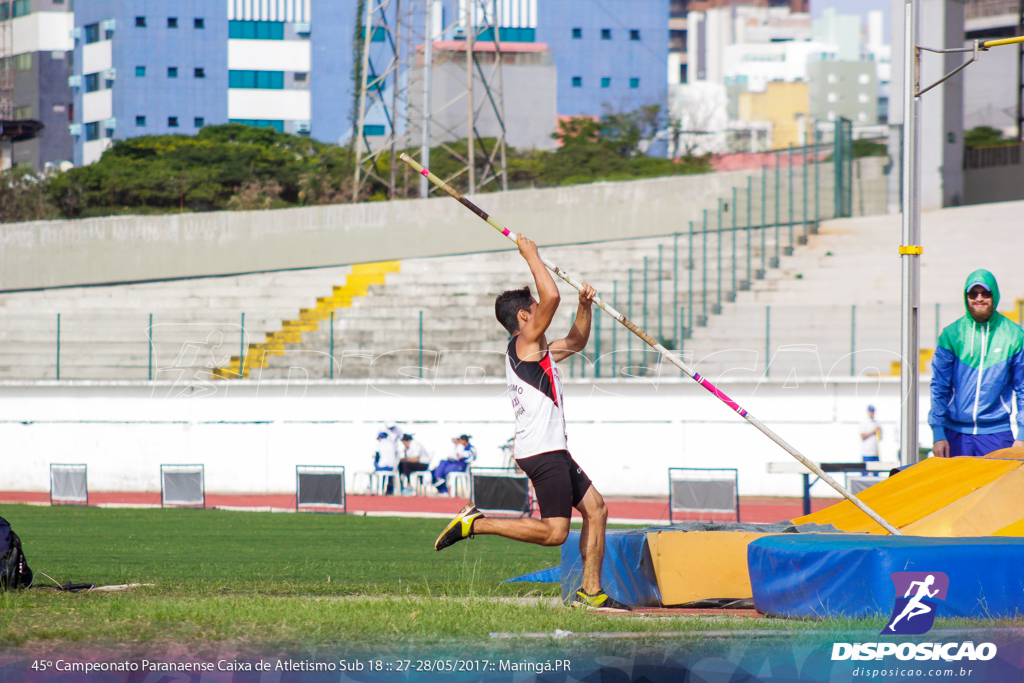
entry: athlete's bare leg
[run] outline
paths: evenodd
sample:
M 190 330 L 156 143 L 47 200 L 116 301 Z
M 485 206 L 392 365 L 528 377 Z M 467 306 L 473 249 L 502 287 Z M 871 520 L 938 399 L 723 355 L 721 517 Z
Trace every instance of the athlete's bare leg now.
M 595 594 L 601 590 L 601 568 L 603 560 L 608 512 L 603 498 L 594 486 L 590 486 L 581 503 L 575 507 L 581 513 L 583 520 L 580 542 L 580 550 L 583 561 L 583 577 L 582 586 L 583 590 L 590 594 Z
M 475 520 L 473 524 L 473 534 L 497 535 L 514 540 L 546 546 L 558 546 L 565 542 L 568 535 L 570 519 L 566 518 L 543 518 L 539 520 L 530 518 L 512 519 L 504 519 L 489 517 L 482 517 Z

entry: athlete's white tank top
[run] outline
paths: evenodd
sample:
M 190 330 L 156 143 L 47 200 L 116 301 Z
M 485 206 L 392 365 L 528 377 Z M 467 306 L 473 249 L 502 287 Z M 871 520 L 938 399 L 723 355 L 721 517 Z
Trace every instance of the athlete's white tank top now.
M 516 428 L 514 446 L 514 456 L 518 459 L 558 450 L 567 450 L 562 385 L 558 369 L 547 350 L 539 362 L 520 361 L 516 352 L 516 336 L 509 341 L 505 360 L 507 384 L 516 420 Z

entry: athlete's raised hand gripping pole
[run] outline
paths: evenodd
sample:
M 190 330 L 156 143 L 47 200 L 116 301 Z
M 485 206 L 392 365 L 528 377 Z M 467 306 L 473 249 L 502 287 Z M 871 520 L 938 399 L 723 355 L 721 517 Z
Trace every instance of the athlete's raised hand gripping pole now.
M 892 535 L 902 535 L 900 531 L 885 520 L 788 443 L 744 409 L 704 377 L 687 366 L 681 359 L 673 355 L 647 333 L 605 302 L 598 296 L 593 296 L 593 303 L 599 307 L 657 351 L 669 362 L 674 365 L 728 406 L 843 496 Z M 400 159 L 470 210 L 515 243 L 515 235 L 449 185 L 403 152 Z M 539 255 L 541 262 L 556 275 L 579 291 L 583 285 L 543 256 Z

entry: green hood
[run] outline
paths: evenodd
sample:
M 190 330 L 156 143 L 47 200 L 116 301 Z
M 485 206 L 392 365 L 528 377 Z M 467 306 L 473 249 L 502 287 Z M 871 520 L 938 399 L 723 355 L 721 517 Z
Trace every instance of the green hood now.
M 994 309 L 998 308 L 1000 297 L 998 285 L 993 274 L 985 269 L 978 269 L 973 272 L 966 278 L 963 296 L 965 310 L 970 317 L 970 312 L 967 300 L 967 291 L 974 283 L 983 282 L 990 290 L 993 296 Z

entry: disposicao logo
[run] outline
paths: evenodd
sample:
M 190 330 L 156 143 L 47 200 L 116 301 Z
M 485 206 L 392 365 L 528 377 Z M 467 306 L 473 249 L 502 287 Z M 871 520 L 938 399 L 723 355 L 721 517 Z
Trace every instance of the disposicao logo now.
M 895 586 L 895 598 L 892 616 L 880 635 L 920 635 L 930 630 L 934 623 L 939 600 L 945 600 L 949 584 L 949 577 L 944 572 L 896 572 L 889 575 Z
M 934 624 L 939 600 L 945 600 L 949 584 L 949 577 L 943 572 L 896 572 L 889 575 L 895 586 L 895 597 L 892 615 L 880 635 L 920 635 L 929 631 Z M 940 643 L 906 643 L 886 642 L 864 643 L 834 643 L 831 660 L 881 660 L 890 655 L 900 660 L 986 661 L 996 657 L 997 647 L 992 643 L 981 643 L 976 646 L 972 641 Z

